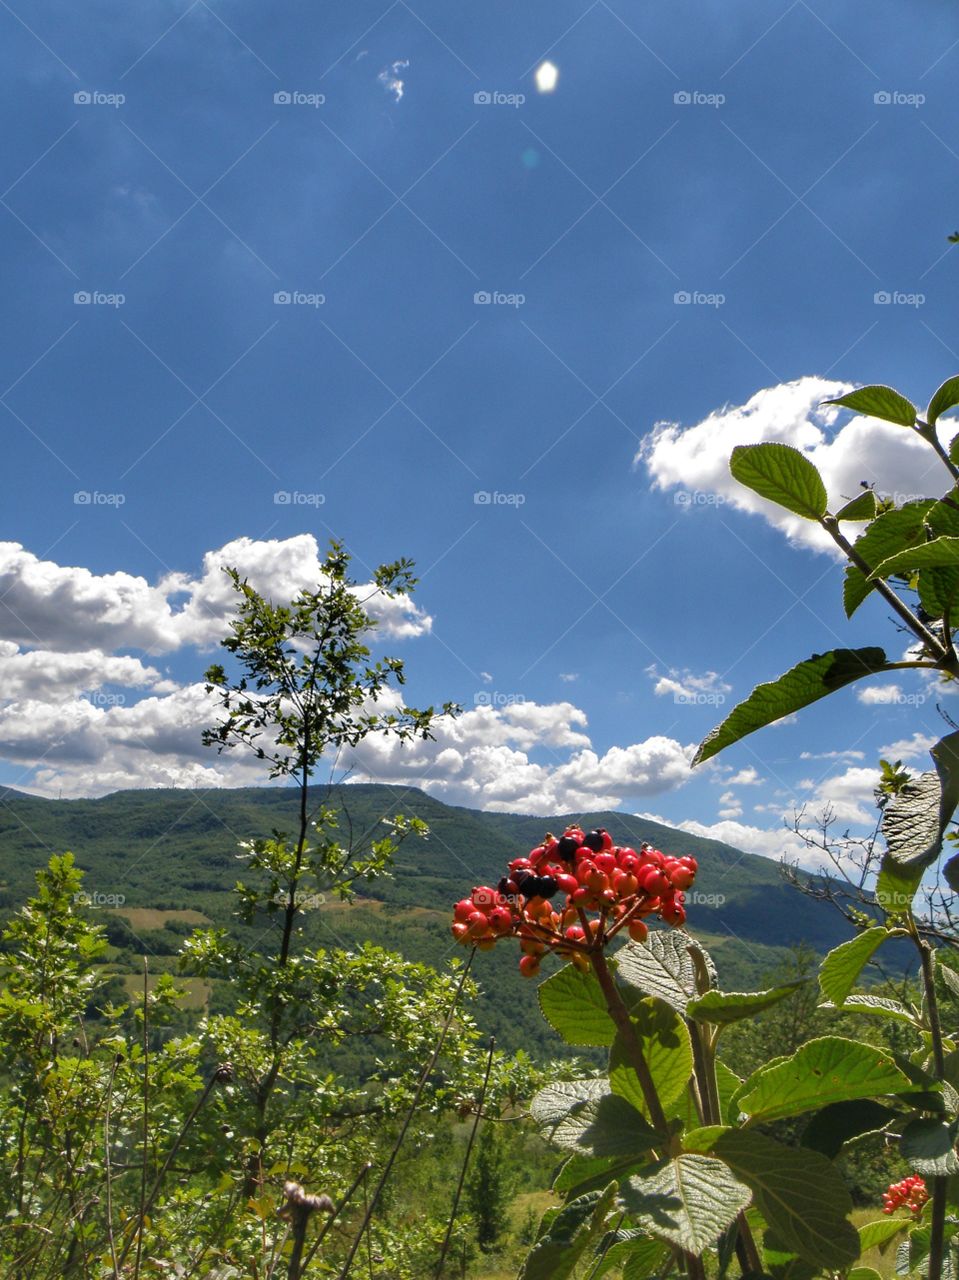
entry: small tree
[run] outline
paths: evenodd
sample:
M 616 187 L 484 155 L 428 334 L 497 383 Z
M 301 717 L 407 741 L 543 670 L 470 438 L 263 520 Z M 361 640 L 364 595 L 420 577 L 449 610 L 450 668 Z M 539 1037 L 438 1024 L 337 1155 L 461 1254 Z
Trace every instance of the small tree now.
M 379 566 L 367 591 L 349 577 L 350 556 L 334 541 L 324 561 L 320 586 L 300 592 L 288 606 L 266 600 L 234 569 L 226 570 L 239 597 L 238 615 L 222 645 L 236 660 L 240 673 L 232 680 L 221 663 L 207 670 L 207 692 L 216 695 L 226 715 L 202 739 L 222 751 L 243 745 L 268 765 L 270 779 L 288 779 L 298 792 L 296 829 L 246 843 L 244 855 L 257 883 L 238 885 L 242 918 L 249 924 L 261 913 L 280 919 L 279 944 L 270 954 L 251 951 L 216 931 L 199 932 L 186 946 L 186 957 L 202 971 L 227 976 L 242 989 L 247 1011 L 261 1013 L 259 1029 L 239 1028 L 228 1019 L 217 1024 L 225 1048 L 244 1059 L 255 1111 L 251 1136 L 248 1192 L 262 1179 L 273 1122 L 269 1109 L 279 1078 L 302 1078 L 320 1032 L 336 1040 L 365 1028 L 386 1034 L 403 1015 L 402 961 L 372 947 L 355 957 L 316 951 L 294 954 L 304 915 L 331 894 L 350 898 L 357 877 L 372 878 L 388 869 L 400 840 L 409 833 L 426 834 L 420 820 L 394 817 L 389 833 L 360 851 L 338 842 L 334 810 L 311 802 L 310 781 L 324 760 L 334 769 L 338 753 L 377 732 L 405 741 L 430 738 L 435 712 L 400 705 L 383 711 L 385 695 L 404 682 L 404 666 L 399 658 L 373 659 L 365 640 L 375 625 L 366 607 L 378 597 L 389 600 L 410 594 L 416 582 L 408 559 Z M 371 1007 L 356 1014 L 357 996 L 373 998 Z M 434 985 L 424 969 L 419 975 L 424 993 Z M 445 704 L 443 714 L 454 714 L 453 704 Z M 431 998 L 443 1001 L 437 986 Z
M 502 1236 L 508 1224 L 508 1212 L 515 1187 L 515 1176 L 509 1162 L 507 1149 L 500 1126 L 494 1124 L 487 1125 L 480 1142 L 473 1169 L 467 1184 L 467 1203 L 476 1227 L 476 1239 L 481 1250 L 488 1252 L 494 1248 Z

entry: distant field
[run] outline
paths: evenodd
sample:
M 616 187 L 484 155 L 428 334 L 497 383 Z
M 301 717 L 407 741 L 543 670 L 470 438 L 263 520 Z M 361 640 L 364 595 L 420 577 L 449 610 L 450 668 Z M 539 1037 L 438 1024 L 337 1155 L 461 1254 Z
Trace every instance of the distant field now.
M 110 909 L 110 914 L 119 916 L 127 920 L 133 929 L 151 930 L 163 928 L 167 921 L 177 920 L 185 923 L 197 925 L 213 923 L 209 917 L 198 911 L 189 908 L 164 910 L 154 908 L 124 907 Z

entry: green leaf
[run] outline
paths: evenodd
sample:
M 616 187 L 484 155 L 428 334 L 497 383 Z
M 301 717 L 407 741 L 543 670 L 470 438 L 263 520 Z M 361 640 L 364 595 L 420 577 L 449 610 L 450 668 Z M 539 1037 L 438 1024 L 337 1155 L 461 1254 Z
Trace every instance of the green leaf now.
M 699 1254 L 712 1245 L 751 1200 L 750 1191 L 721 1160 L 698 1154 L 683 1154 L 652 1168 L 647 1174 L 632 1177 L 622 1186 L 620 1194 L 623 1205 L 644 1231 L 688 1252 Z
M 840 1037 L 828 1036 L 809 1041 L 784 1060 L 761 1068 L 747 1079 L 737 1100 L 740 1110 L 749 1117 L 750 1123 L 766 1122 L 820 1108 L 831 1103 L 873 1096 L 909 1092 L 913 1087 L 909 1079 L 896 1065 L 888 1051 Z
M 912 1120 L 903 1130 L 900 1141 L 900 1152 L 913 1170 L 924 1177 L 951 1176 L 959 1172 L 959 1158 L 955 1149 L 957 1123 L 947 1124 L 937 1119 L 924 1119 Z
M 697 974 L 688 948 L 695 947 L 704 955 L 707 969 L 712 975 L 716 972 L 708 956 L 689 934 L 678 930 L 651 930 L 646 943 L 628 943 L 616 953 L 616 977 L 620 986 L 625 987 L 628 1004 L 632 993 L 657 997 L 673 1007 L 679 1014 L 684 1015 L 689 1000 L 698 997 Z
M 800 979 L 760 992 L 747 993 L 711 991 L 700 997 L 689 1002 L 686 1012 L 687 1016 L 697 1021 L 725 1026 L 745 1018 L 750 1018 L 787 998 L 806 982 Z
M 654 997 L 647 997 L 632 1008 L 632 1019 L 644 1057 L 663 1107 L 669 1107 L 683 1095 L 692 1074 L 693 1056 L 689 1033 L 683 1020 L 669 1004 Z M 616 1037 L 610 1056 L 609 1079 L 613 1093 L 624 1099 L 648 1118 L 644 1096 L 621 1034 Z
M 935 504 L 933 499 L 915 501 L 883 513 L 872 521 L 854 545 L 854 549 L 870 570 L 893 554 L 926 540 L 925 516 Z M 856 565 L 851 564 L 846 568 L 843 593 L 845 613 L 850 617 L 874 589 L 875 585 Z
M 813 1264 L 831 1270 L 847 1266 L 859 1257 L 859 1236 L 846 1218 L 852 1207 L 848 1191 L 837 1170 L 827 1158 L 814 1151 L 787 1147 L 756 1132 L 717 1128 L 686 1136 L 687 1147 L 695 1136 L 698 1146 L 716 1154 L 753 1192 L 755 1206 L 786 1249 Z
M 851 1269 L 847 1275 L 846 1280 L 884 1280 L 879 1272 L 873 1268 L 866 1266 L 860 1266 Z
M 920 569 L 942 567 L 954 567 L 959 565 L 959 537 L 951 536 L 940 536 L 920 545 L 897 552 L 881 562 L 870 573 L 870 579 L 885 578 L 895 575 L 909 575 L 913 572 Z
M 879 513 L 879 501 L 874 489 L 865 489 L 862 493 L 844 505 L 836 514 L 836 519 L 842 521 L 872 521 Z
M 763 497 L 805 518 L 817 520 L 826 513 L 828 500 L 824 484 L 816 467 L 802 452 L 787 444 L 767 442 L 757 444 L 736 446 L 732 452 L 729 465 L 733 477 Z
M 959 376 L 954 376 L 945 381 L 934 394 L 929 404 L 926 414 L 926 420 L 929 426 L 934 426 L 939 416 L 959 403 Z
M 692 762 L 693 766 L 708 760 L 733 743 L 759 729 L 832 693 L 855 680 L 867 677 L 887 669 L 886 655 L 881 648 L 868 647 L 860 649 L 836 649 L 821 655 L 817 654 L 795 666 L 775 681 L 758 685 L 745 701 L 739 704 L 721 724 L 712 730 L 702 742 Z
M 923 867 L 905 867 L 887 852 L 882 859 L 876 889 L 876 901 L 887 912 L 896 915 L 908 912 L 923 874 Z
M 910 1023 L 916 1026 L 916 1018 L 905 1005 L 898 1001 L 868 994 L 849 995 L 842 1006 L 843 1011 L 881 1016 Z M 831 1009 L 839 1007 L 828 1001 L 819 1007 Z
M 881 926 L 868 929 L 829 952 L 820 968 L 819 983 L 824 996 L 840 1008 L 855 984 L 863 968 L 883 941 L 889 936 L 889 931 Z
M 601 1236 L 605 1228 L 605 1222 L 615 1194 L 615 1185 L 611 1185 L 603 1192 L 596 1192 L 580 1197 L 561 1208 L 549 1224 L 548 1232 L 539 1239 L 527 1256 L 520 1274 L 523 1280 L 566 1280 L 576 1269 L 578 1263 L 587 1251 Z
M 595 1157 L 574 1153 L 562 1166 L 553 1183 L 553 1190 L 566 1197 L 579 1197 L 591 1191 L 600 1190 L 647 1165 L 649 1158 L 647 1152 L 633 1152 L 626 1156 L 611 1156 Z
M 802 1133 L 801 1146 L 817 1151 L 831 1159 L 837 1157 L 845 1143 L 866 1133 L 871 1133 L 883 1128 L 899 1113 L 870 1099 L 859 1099 L 852 1101 L 835 1103 L 825 1107 L 814 1115 Z
M 590 1274 L 589 1280 L 598 1280 L 614 1268 L 623 1268 L 623 1280 L 646 1280 L 660 1272 L 668 1259 L 670 1250 L 662 1241 L 653 1239 L 638 1231 L 618 1233 L 628 1238 L 621 1239 L 609 1248 L 598 1267 Z
M 587 1102 L 596 1101 L 609 1094 L 608 1082 L 603 1076 L 581 1080 L 558 1081 L 545 1087 L 534 1096 L 530 1105 L 530 1113 L 535 1123 L 549 1131 L 564 1120 L 574 1108 Z
M 917 418 L 917 409 L 912 403 L 892 388 L 882 385 L 869 385 L 858 389 L 841 397 L 824 401 L 823 403 L 845 407 L 867 416 L 875 417 L 904 426 L 914 426 Z
M 570 963 L 540 984 L 538 991 L 539 1002 L 544 1017 L 568 1044 L 582 1046 L 610 1046 L 616 1035 L 616 1027 L 608 1012 L 602 990 L 593 971 L 581 972 Z
M 887 843 L 889 856 L 901 866 L 922 871 L 939 857 L 946 828 L 959 804 L 959 730 L 940 740 L 930 751 L 937 771 L 921 774 L 918 779 L 909 782 L 887 805 L 882 818 L 882 833 Z
M 655 1147 L 662 1139 L 626 1099 L 612 1094 L 607 1094 L 599 1100 L 577 1104 L 553 1129 L 549 1137 L 554 1144 L 564 1149 L 595 1157 L 614 1157 L 632 1156 Z
M 859 1228 L 860 1250 L 862 1254 L 872 1248 L 879 1248 L 880 1252 L 884 1252 L 889 1243 L 910 1226 L 909 1220 L 893 1218 L 891 1216 L 865 1224 Z

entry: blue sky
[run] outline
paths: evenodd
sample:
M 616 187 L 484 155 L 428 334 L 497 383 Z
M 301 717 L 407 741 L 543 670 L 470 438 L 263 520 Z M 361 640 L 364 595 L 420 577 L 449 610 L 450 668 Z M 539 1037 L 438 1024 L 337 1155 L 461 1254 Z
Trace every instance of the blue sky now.
M 222 548 L 275 591 L 308 574 L 318 546 L 338 535 L 364 567 L 409 554 L 420 567 L 419 614 L 399 626 L 411 701 L 459 700 L 471 715 L 433 751 L 399 761 L 376 751 L 356 764 L 368 777 L 415 781 L 458 803 L 544 811 L 609 802 L 700 825 L 763 852 L 778 852 L 780 816 L 795 802 L 832 800 L 847 818 L 862 814 L 879 749 L 909 741 L 915 763 L 941 722 L 929 687 L 904 681 L 862 703 L 852 691 L 731 751 L 720 768 L 689 778 L 688 751 L 751 685 L 835 643 L 902 642 L 874 602 L 850 625 L 841 615 L 839 563 L 764 512 L 738 509 L 722 459 L 745 432 L 816 448 L 832 483 L 939 484 L 896 432 L 846 434 L 849 415 L 817 417 L 817 401 L 835 386 L 888 381 L 921 402 L 959 366 L 953 319 L 959 154 L 952 111 L 959 24 L 943 5 L 763 3 L 435 3 L 176 3 L 1 6 L 5 138 L 0 215 L 5 339 L 0 364 L 7 480 L 2 522 L 0 778 L 50 794 L 217 781 L 216 762 L 195 746 L 203 712 L 195 689 L 217 629 L 174 618 L 185 604 L 223 623 Z M 534 72 L 548 59 L 560 72 L 554 92 L 538 93 Z M 219 780 L 253 780 L 239 765 Z

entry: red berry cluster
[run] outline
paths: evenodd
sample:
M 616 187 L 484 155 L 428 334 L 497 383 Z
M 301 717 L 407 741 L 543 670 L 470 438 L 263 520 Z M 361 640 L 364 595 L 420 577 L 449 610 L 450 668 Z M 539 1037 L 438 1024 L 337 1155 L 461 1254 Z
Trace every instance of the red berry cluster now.
M 889 1185 L 883 1197 L 884 1213 L 891 1214 L 897 1209 L 904 1206 L 917 1218 L 920 1216 L 922 1208 L 929 1198 L 924 1179 L 917 1175 L 912 1175 L 898 1183 Z
M 617 846 L 603 827 L 587 833 L 573 825 L 559 839 L 550 834 L 526 856 L 512 860 L 495 890 L 488 885 L 474 888 L 470 897 L 455 903 L 452 933 L 458 942 L 488 950 L 502 937 L 519 936 L 523 954 L 518 967 L 529 978 L 538 972 L 541 957 L 548 951 L 570 958 L 579 969 L 589 968 L 589 953 L 603 946 L 624 927 L 633 941 L 645 941 L 648 931 L 643 917 L 655 914 L 671 927 L 685 923 L 684 894 L 696 878 L 697 864 L 693 857 L 672 858 L 644 843 L 640 850 Z M 565 894 L 565 905 L 557 909 L 551 900 L 559 893 Z

